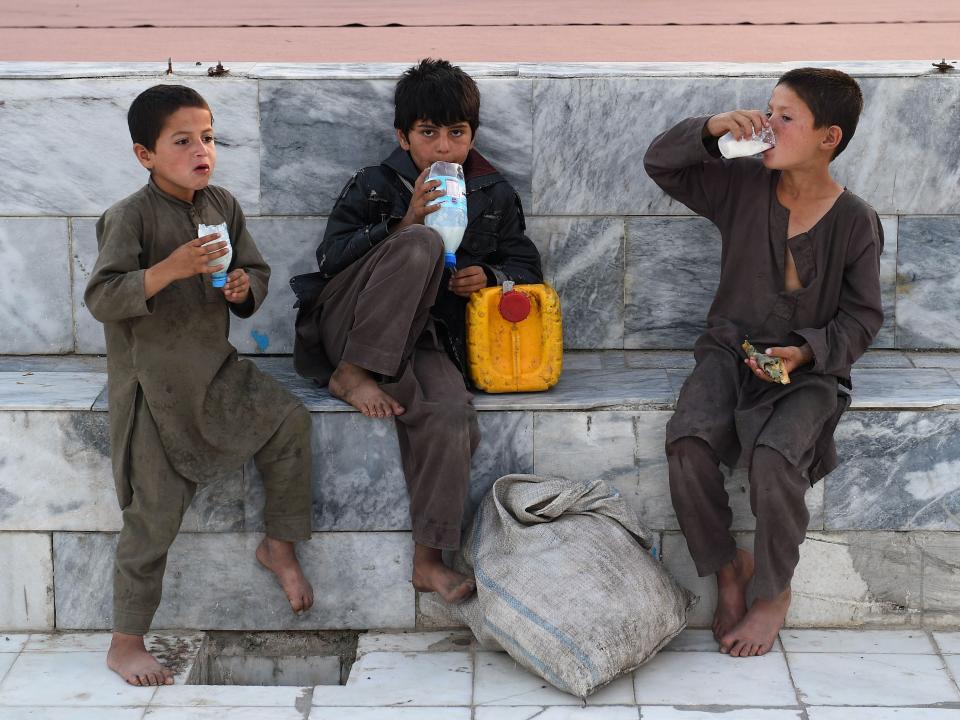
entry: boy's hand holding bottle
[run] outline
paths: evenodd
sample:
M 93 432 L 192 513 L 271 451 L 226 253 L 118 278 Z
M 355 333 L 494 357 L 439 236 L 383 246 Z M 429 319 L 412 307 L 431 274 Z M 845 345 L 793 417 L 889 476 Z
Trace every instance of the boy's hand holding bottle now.
M 176 248 L 168 257 L 146 270 L 144 279 L 145 297 L 149 299 L 175 281 L 192 277 L 199 274 L 211 274 L 221 269 L 219 264 L 210 265 L 211 261 L 225 256 L 232 251 L 226 241 L 214 242 L 220 237 L 218 233 L 212 233 L 194 239 Z

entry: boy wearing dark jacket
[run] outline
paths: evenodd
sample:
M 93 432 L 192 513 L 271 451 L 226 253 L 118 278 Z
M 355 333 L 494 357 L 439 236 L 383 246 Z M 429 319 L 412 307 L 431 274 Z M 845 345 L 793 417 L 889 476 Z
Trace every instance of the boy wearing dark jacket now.
M 473 146 L 479 122 L 480 95 L 474 80 L 448 61 L 427 59 L 405 72 L 395 88 L 395 125 L 399 147 L 379 165 L 360 169 L 347 184 L 332 210 L 317 256 L 319 272 L 294 279 L 300 303 L 294 356 L 297 373 L 329 386 L 330 392 L 372 418 L 394 417 L 410 501 L 414 542 L 413 584 L 419 591 L 439 593 L 446 601 L 457 602 L 472 594 L 473 582 L 443 565 L 440 551 L 459 547 L 463 507 L 469 484 L 470 458 L 480 440 L 476 416 L 465 381 L 465 307 L 472 292 L 510 280 L 520 283 L 542 283 L 539 252 L 526 235 L 523 213 L 516 191 Z M 441 236 L 423 225 L 425 217 L 439 208 L 428 204 L 442 195 L 436 181 L 425 181 L 430 167 L 435 160 L 463 164 L 467 193 L 468 225 L 457 255 L 457 272 L 444 272 Z

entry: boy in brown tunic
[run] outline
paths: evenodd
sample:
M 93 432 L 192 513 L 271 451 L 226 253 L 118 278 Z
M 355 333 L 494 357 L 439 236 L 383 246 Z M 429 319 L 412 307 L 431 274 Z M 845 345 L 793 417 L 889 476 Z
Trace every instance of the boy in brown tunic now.
M 314 596 L 294 553 L 294 542 L 311 537 L 311 427 L 309 414 L 298 400 L 248 360 L 240 360 L 228 340 L 229 312 L 248 318 L 266 298 L 269 270 L 245 227 L 244 214 L 228 191 L 208 185 L 216 160 L 211 111 L 197 92 L 183 86 L 159 85 L 142 92 L 127 114 L 136 157 L 151 173 L 147 186 L 110 208 L 97 223 L 99 254 L 84 296 L 91 313 L 104 324 L 107 345 L 109 404 L 113 470 L 124 523 L 118 541 L 114 579 L 113 637 L 106 664 L 133 685 L 171 684 L 173 675 L 145 650 L 143 639 L 159 603 L 167 553 L 198 484 L 221 480 L 253 457 L 265 480 L 267 535 L 256 551 L 258 561 L 276 575 L 295 612 L 310 608 Z M 233 252 L 225 287 L 212 287 L 209 274 L 221 268 L 227 242 L 217 234 L 198 236 L 198 226 L 226 223 Z
M 681 390 L 676 412 L 668 424 L 666 438 L 671 494 L 678 520 L 700 575 L 716 574 L 719 600 L 712 628 L 722 650 L 736 656 L 760 655 L 770 650 L 790 606 L 790 583 L 809 519 L 804 500 L 805 490 L 838 464 L 832 434 L 850 399 L 838 386 L 850 387 L 850 367 L 871 344 L 883 321 L 878 265 L 884 239 L 878 215 L 869 205 L 831 179 L 828 165 L 851 140 L 862 108 L 862 95 L 855 80 L 838 71 L 803 68 L 782 75 L 772 93 L 767 112 L 741 110 L 685 120 L 653 141 L 644 159 L 647 172 L 667 193 L 719 227 L 722 236 L 721 279 L 707 319 L 707 330 L 695 344 L 696 366 Z M 749 467 L 751 508 L 757 520 L 754 555 L 737 548 L 730 533 L 731 513 L 719 463 Z M 729 131 L 738 139 L 770 125 L 777 144 L 757 159 L 722 160 L 716 140 Z M 792 382 L 778 385 L 740 349 L 745 337 L 767 355 L 781 358 Z M 755 599 L 748 611 L 745 592 L 752 580 Z

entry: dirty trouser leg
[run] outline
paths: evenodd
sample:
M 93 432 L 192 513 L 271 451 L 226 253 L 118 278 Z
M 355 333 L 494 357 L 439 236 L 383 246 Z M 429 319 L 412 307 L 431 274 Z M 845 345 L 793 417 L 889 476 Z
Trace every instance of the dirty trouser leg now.
M 406 410 L 395 419 L 406 483 L 408 489 L 414 541 L 419 544 L 438 549 L 453 550 L 459 548 L 462 518 L 469 486 L 471 457 L 481 438 L 472 398 L 456 365 L 437 345 L 435 333 L 428 327 L 397 382 L 383 385 L 383 389 L 398 401 Z
M 297 405 L 285 418 L 276 432 L 254 456 L 255 465 L 263 478 L 265 495 L 265 522 L 267 535 L 272 538 L 292 542 L 307 540 L 311 537 L 312 503 L 312 455 L 311 448 L 312 426 L 310 415 L 303 405 Z
M 755 448 L 749 473 L 751 509 L 757 520 L 754 552 L 755 560 L 754 593 L 758 598 L 772 599 L 788 587 L 799 559 L 799 546 L 804 540 L 810 516 L 803 497 L 811 484 L 781 453 L 771 447 L 760 445 Z
M 123 526 L 119 535 L 114 571 L 113 630 L 120 633 L 142 635 L 148 631 L 160 600 L 168 550 L 179 530 L 182 519 L 198 487 L 177 473 L 169 463 L 163 450 L 155 424 L 145 401 L 139 396 L 130 447 L 130 501 L 122 510 Z
M 667 446 L 669 479 L 672 503 L 698 573 L 702 577 L 716 573 L 720 568 L 733 560 L 736 554 L 736 544 L 730 533 L 732 515 L 722 473 L 715 453 L 705 441 L 697 437 L 681 437 Z
M 421 225 L 414 225 L 392 235 L 334 278 L 317 299 L 323 305 L 320 314 L 321 338 L 326 355 L 334 365 L 343 360 L 375 373 L 390 377 L 397 375 L 405 358 L 409 356 L 429 317 L 429 311 L 436 298 L 443 271 L 443 248 L 441 239 L 436 232 Z

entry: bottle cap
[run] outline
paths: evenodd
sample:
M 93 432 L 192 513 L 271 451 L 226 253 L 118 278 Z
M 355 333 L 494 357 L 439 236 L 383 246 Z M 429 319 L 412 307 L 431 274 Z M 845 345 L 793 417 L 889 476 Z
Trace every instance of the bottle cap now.
M 502 317 L 509 322 L 515 323 L 520 322 L 527 318 L 531 310 L 531 304 L 529 299 L 524 293 L 514 290 L 510 290 L 502 294 L 499 304 L 499 311 Z
M 444 257 L 444 263 L 446 268 L 455 269 L 456 267 L 456 257 L 455 253 L 451 252 L 445 252 Z

